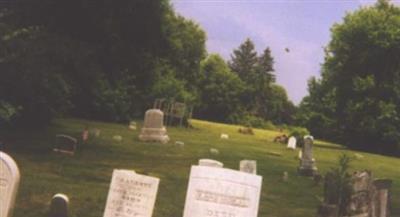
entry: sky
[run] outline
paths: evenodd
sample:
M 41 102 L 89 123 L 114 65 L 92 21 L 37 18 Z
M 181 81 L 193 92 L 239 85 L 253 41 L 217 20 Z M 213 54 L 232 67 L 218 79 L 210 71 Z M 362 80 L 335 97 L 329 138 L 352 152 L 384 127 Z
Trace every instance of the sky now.
M 173 7 L 180 15 L 193 20 L 200 25 L 207 35 L 207 40 L 206 44 L 208 53 L 218 53 L 226 60 L 230 59 L 232 53 L 246 38 L 250 38 L 255 44 L 257 52 L 261 54 L 266 47 L 270 48 L 275 61 L 274 66 L 278 84 L 282 85 L 287 90 L 289 98 L 297 105 L 307 93 L 307 80 L 313 76 L 319 77 L 321 65 L 324 58 L 324 47 L 330 42 L 330 29 L 334 23 L 341 23 L 343 18 L 347 13 L 355 10 L 362 6 L 374 5 L 375 0 L 172 0 Z M 400 0 L 391 1 L 399 4 Z

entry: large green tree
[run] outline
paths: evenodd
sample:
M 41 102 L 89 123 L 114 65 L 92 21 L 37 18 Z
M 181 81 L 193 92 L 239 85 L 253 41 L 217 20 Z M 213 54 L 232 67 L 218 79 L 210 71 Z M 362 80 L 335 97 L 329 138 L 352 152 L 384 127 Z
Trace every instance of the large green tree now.
M 211 54 L 201 63 L 201 70 L 202 78 L 200 83 L 201 93 L 201 105 L 199 106 L 197 114 L 202 118 L 220 121 L 229 121 L 233 116 L 242 112 L 243 103 L 241 100 L 244 90 L 245 85 L 237 75 L 232 72 L 224 60 L 218 54 Z
M 322 77 L 320 81 L 312 80 L 309 85 L 310 95 L 304 99 L 302 105 L 306 117 L 302 117 L 308 125 L 313 124 L 314 129 L 320 128 L 316 133 L 345 143 L 350 146 L 381 152 L 399 153 L 400 147 L 400 27 L 400 8 L 393 5 L 387 0 L 379 0 L 374 6 L 363 7 L 352 13 L 347 14 L 341 24 L 335 24 L 332 29 L 332 38 L 326 50 L 326 56 L 322 71 Z

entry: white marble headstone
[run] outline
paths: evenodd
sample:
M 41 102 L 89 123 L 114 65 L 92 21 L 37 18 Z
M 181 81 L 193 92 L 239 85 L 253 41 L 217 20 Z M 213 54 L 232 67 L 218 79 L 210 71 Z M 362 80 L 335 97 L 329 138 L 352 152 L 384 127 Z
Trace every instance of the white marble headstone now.
M 297 141 L 295 137 L 293 137 L 293 136 L 289 138 L 287 148 L 292 149 L 296 149 L 296 145 Z
M 249 173 L 253 174 L 257 174 L 257 164 L 255 160 L 244 160 L 240 161 L 240 171 Z
M 198 166 L 203 166 L 214 167 L 221 168 L 223 167 L 223 163 L 215 160 L 209 159 L 200 159 L 198 163 L 200 165 Z
M 184 217 L 257 217 L 262 181 L 262 177 L 255 175 L 229 169 L 198 166 L 192 166 L 191 170 L 184 211 Z
M 3 152 L 0 152 L 0 217 L 10 217 L 12 213 L 14 206 L 15 199 L 17 194 L 20 177 L 20 173 L 17 165 L 13 159 L 10 156 Z
M 104 217 L 151 217 L 153 210 L 156 198 L 158 188 L 159 180 L 158 178 L 136 174 L 134 171 L 128 170 L 114 170 L 107 200 Z

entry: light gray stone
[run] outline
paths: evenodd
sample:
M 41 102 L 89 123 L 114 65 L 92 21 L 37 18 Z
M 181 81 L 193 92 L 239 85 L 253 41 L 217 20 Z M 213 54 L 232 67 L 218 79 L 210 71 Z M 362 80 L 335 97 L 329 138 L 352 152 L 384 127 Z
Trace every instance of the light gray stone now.
M 198 163 L 199 163 L 199 166 L 203 166 L 212 167 L 222 168 L 223 167 L 223 163 L 220 162 L 215 160 L 209 159 L 200 159 Z
M 292 150 L 296 149 L 296 145 L 297 141 L 295 137 L 291 136 L 288 141 L 287 148 L 290 149 L 294 149 Z
M 222 139 L 229 139 L 229 135 L 227 134 L 221 134 L 220 137 Z
M 262 177 L 255 175 L 229 169 L 197 166 L 192 166 L 190 176 L 183 217 L 257 217 L 262 181 Z
M 142 141 L 151 142 L 157 142 L 166 143 L 169 141 L 169 137 L 168 137 L 166 128 L 165 128 L 163 123 L 164 119 L 164 115 L 162 111 L 158 109 L 151 109 L 146 111 L 145 116 L 143 128 L 142 127 L 141 132 L 138 138 Z
M 214 155 L 218 155 L 219 154 L 219 150 L 215 148 L 210 148 L 210 153 Z
M 302 150 L 302 155 L 300 161 L 300 165 L 298 170 L 300 175 L 311 176 L 312 176 L 317 173 L 317 168 L 315 165 L 315 159 L 313 158 L 313 154 L 312 150 L 313 146 L 313 137 L 308 135 L 304 137 L 304 144 Z
M 245 172 L 252 174 L 257 174 L 257 164 L 255 160 L 241 160 L 240 163 L 240 171 Z
M 134 171 L 126 170 L 114 170 L 106 204 L 104 215 L 104 217 L 133 217 L 137 216 L 144 217 L 151 217 L 153 210 L 156 198 L 159 182 L 158 178 L 136 174 Z
M 5 153 L 0 151 L 0 217 L 11 217 L 18 189 L 20 178 L 20 173 L 18 167 L 16 163 L 10 156 Z
M 49 217 L 68 217 L 68 210 L 69 198 L 64 194 L 59 193 L 55 195 L 54 195 L 51 201 L 49 215 Z

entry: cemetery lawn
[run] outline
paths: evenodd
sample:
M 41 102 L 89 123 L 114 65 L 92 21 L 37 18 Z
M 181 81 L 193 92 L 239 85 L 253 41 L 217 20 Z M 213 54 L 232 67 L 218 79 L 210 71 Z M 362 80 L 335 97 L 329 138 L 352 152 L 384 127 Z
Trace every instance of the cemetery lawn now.
M 189 174 L 191 165 L 195 165 L 202 158 L 210 158 L 223 162 L 225 168 L 238 169 L 240 159 L 257 160 L 257 173 L 263 177 L 263 183 L 258 217 L 308 217 L 315 216 L 316 208 L 322 197 L 322 185 L 316 186 L 311 178 L 298 176 L 296 172 L 298 165 L 298 151 L 287 150 L 285 145 L 271 142 L 280 132 L 255 129 L 255 135 L 244 135 L 237 132 L 239 126 L 212 123 L 204 121 L 192 120 L 195 129 L 167 128 L 171 141 L 167 144 L 143 143 L 138 140 L 139 130 L 133 131 L 128 129 L 127 125 L 105 123 L 74 119 L 56 119 L 47 129 L 38 129 L 34 131 L 2 132 L 0 136 L 6 145 L 2 148 L 15 159 L 21 171 L 21 181 L 13 217 L 46 217 L 51 197 L 56 193 L 64 193 L 70 197 L 70 217 L 102 217 L 104 210 L 113 168 L 134 170 L 138 173 L 157 177 L 161 179 L 153 217 L 182 217 Z M 400 216 L 400 158 L 390 157 L 352 151 L 338 145 L 316 140 L 314 146 L 314 155 L 318 169 L 323 174 L 336 164 L 338 158 L 343 152 L 354 158 L 351 170 L 367 169 L 372 170 L 374 178 L 393 178 L 392 197 L 392 216 Z M 101 129 L 99 138 L 90 138 L 87 144 L 79 145 L 77 152 L 73 157 L 52 152 L 56 134 L 65 134 L 80 138 L 81 132 L 85 127 Z M 290 173 L 288 182 L 281 182 L 283 171 Z M 220 133 L 229 133 L 229 140 L 220 140 Z M 111 138 L 115 135 L 121 135 L 124 139 L 119 143 Z M 210 147 L 220 150 L 218 155 L 210 154 Z M 183 141 L 185 144 L 183 148 L 174 145 L 175 141 Z

